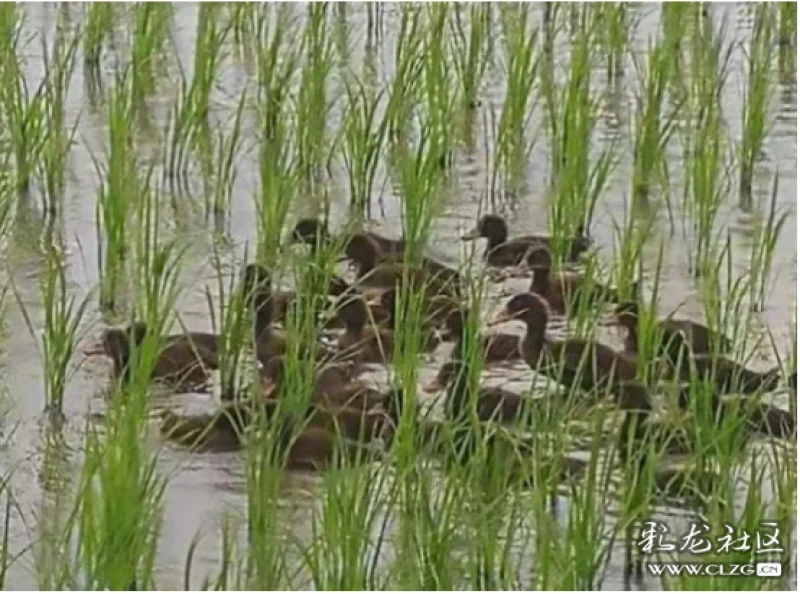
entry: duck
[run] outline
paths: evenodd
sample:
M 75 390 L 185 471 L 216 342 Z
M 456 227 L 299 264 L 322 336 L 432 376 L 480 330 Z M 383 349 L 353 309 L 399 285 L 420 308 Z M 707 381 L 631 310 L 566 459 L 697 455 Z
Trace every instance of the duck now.
M 570 389 L 574 384 L 587 393 L 599 389 L 602 394 L 607 386 L 636 378 L 636 362 L 603 344 L 581 339 L 553 340 L 546 337 L 546 328 L 549 317 L 548 303 L 541 297 L 531 293 L 522 293 L 511 298 L 493 320 L 491 326 L 514 320 L 526 323 L 527 331 L 519 346 L 522 357 L 534 371 L 542 374 Z
M 266 365 L 271 359 L 280 357 L 286 353 L 287 341 L 284 333 L 272 327 L 273 311 L 271 280 L 271 273 L 267 268 L 252 268 L 254 277 L 245 280 L 246 294 L 246 304 L 253 309 L 253 322 L 254 344 L 256 357 L 262 365 Z M 313 353 L 303 353 L 310 354 L 316 362 L 336 359 L 336 353 L 320 342 L 309 344 L 303 344 L 303 348 L 313 347 Z
M 329 232 L 325 224 L 314 218 L 305 218 L 297 222 L 292 232 L 291 243 L 304 243 L 310 246 L 315 253 L 320 246 L 328 246 L 334 242 L 334 238 Z M 405 250 L 405 241 L 401 239 L 391 239 L 374 232 L 364 231 L 362 234 L 368 237 L 376 246 L 381 256 L 395 258 L 402 256 Z
M 592 304 L 617 301 L 616 291 L 574 272 L 568 272 L 552 273 L 552 254 L 549 248 L 543 245 L 533 247 L 527 258 L 528 267 L 533 270 L 533 274 L 529 292 L 539 295 L 546 300 L 552 312 L 564 314 L 570 306 L 580 302 L 581 296 L 586 300 L 587 304 Z
M 688 347 L 691 352 L 697 354 L 708 353 L 712 352 L 712 346 L 720 353 L 730 353 L 733 349 L 732 340 L 723 334 L 712 331 L 704 325 L 688 320 L 670 318 L 657 322 L 657 326 L 661 334 L 659 341 L 661 350 L 675 361 L 675 353 L 684 346 Z M 626 350 L 634 353 L 638 351 L 638 326 L 639 304 L 634 301 L 629 301 L 619 304 L 614 311 L 616 323 L 627 330 L 625 345 Z
M 477 397 L 477 418 L 482 422 L 494 421 L 503 424 L 509 424 L 519 422 L 528 422 L 533 411 L 532 401 L 520 395 L 498 387 L 492 387 L 480 386 Z M 458 418 L 463 416 L 463 410 L 469 402 L 468 389 L 468 371 L 466 361 L 449 360 L 441 366 L 435 379 L 423 386 L 423 390 L 427 393 L 433 393 L 447 388 L 447 401 L 445 405 L 445 410 L 448 418 Z
M 394 348 L 394 336 L 391 330 L 368 323 L 369 310 L 363 297 L 346 295 L 337 302 L 337 312 L 345 327 L 337 342 L 338 353 L 347 358 L 354 358 L 363 363 L 385 363 L 391 360 Z
M 265 286 L 271 282 L 271 272 L 265 267 L 258 264 L 248 264 L 245 268 L 242 283 L 242 289 L 245 295 L 259 294 L 259 287 L 263 287 L 264 295 L 268 294 Z M 296 299 L 296 293 L 292 291 L 276 291 L 269 289 L 272 316 L 271 321 L 285 324 L 290 309 Z M 338 275 L 333 275 L 330 279 L 327 291 L 329 296 L 338 297 L 352 290 L 351 285 Z M 317 316 L 322 316 L 320 311 Z
M 382 293 L 380 298 L 379 309 L 386 312 L 385 327 L 392 330 L 399 327 L 408 316 L 404 314 L 398 317 L 397 312 L 400 306 L 400 301 L 394 288 L 392 288 Z M 417 347 L 420 352 L 429 352 L 437 348 L 440 343 L 440 339 L 435 330 L 429 322 L 431 318 L 427 316 L 423 320 L 418 330 L 419 334 L 419 343 Z M 435 307 L 435 303 L 430 300 L 425 300 L 426 309 L 430 309 L 431 304 Z M 439 311 L 434 311 L 435 316 Z
M 618 408 L 625 413 L 618 437 L 617 448 L 620 462 L 635 474 L 639 475 L 646 471 L 648 457 L 672 453 L 689 453 L 691 449 L 685 437 L 651 419 L 652 407 L 650 393 L 647 387 L 640 381 L 633 380 L 619 383 L 614 390 L 614 395 Z M 653 469 L 652 483 L 656 491 L 668 495 L 681 498 L 689 497 L 693 498 L 711 492 L 710 485 L 719 480 L 719 475 L 707 470 L 690 466 L 675 465 L 669 466 L 655 465 Z
M 782 369 L 778 367 L 762 372 L 753 371 L 745 366 L 724 356 L 705 353 L 707 354 L 691 354 L 680 357 L 677 369 L 679 379 L 689 382 L 696 377 L 700 377 L 711 385 L 717 395 L 722 395 L 735 393 L 748 395 L 772 391 L 779 386 L 782 376 Z
M 151 378 L 169 383 L 176 389 L 193 389 L 205 385 L 208 379 L 208 370 L 219 368 L 219 363 L 216 350 L 206 349 L 202 344 L 182 335 L 177 335 L 165 338 L 153 364 Z M 86 356 L 106 355 L 112 359 L 114 367 L 114 374 L 125 382 L 130 380 L 130 364 L 133 349 L 139 347 L 146 338 L 148 327 L 142 322 L 131 325 L 124 329 L 110 328 L 104 330 L 100 343 L 83 350 Z
M 311 407 L 300 421 L 289 415 L 282 415 L 277 426 L 278 451 L 285 469 L 291 471 L 320 471 L 345 462 L 365 463 L 378 457 L 383 450 L 371 438 L 383 431 L 384 421 L 377 412 L 362 414 L 355 411 L 339 411 L 331 413 Z M 170 411 L 162 414 L 161 431 L 168 439 L 201 451 L 231 451 L 241 449 L 244 445 L 244 439 L 254 420 L 252 405 L 242 402 L 228 404 L 215 414 L 183 416 Z M 275 423 L 275 414 L 279 408 L 276 402 L 263 402 L 265 415 L 271 426 Z M 346 435 L 355 435 L 353 440 Z
M 450 313 L 462 307 L 458 299 L 445 295 L 434 295 L 422 299 L 422 305 L 424 318 L 423 323 L 426 327 L 437 328 L 444 325 Z M 367 303 L 371 308 L 374 319 L 379 320 L 381 324 L 391 328 L 395 326 L 396 318 L 394 314 L 399 298 L 396 286 L 380 291 L 378 298 L 374 298 Z
M 350 408 L 365 411 L 381 407 L 387 400 L 387 395 L 371 387 L 357 378 L 361 369 L 358 363 L 351 361 L 327 363 L 314 372 L 312 383 L 309 387 L 309 402 L 331 409 Z M 282 388 L 285 384 L 285 359 L 277 358 L 270 361 L 261 371 L 262 388 L 267 398 L 276 399 L 280 397 Z
M 345 247 L 346 257 L 357 265 L 357 284 L 361 288 L 395 288 L 406 278 L 418 287 L 423 287 L 426 296 L 445 295 L 457 298 L 461 293 L 464 283 L 459 272 L 426 257 L 418 267 L 412 267 L 396 261 L 381 263 L 379 249 L 373 239 L 362 233 L 357 233 L 350 238 Z
M 481 217 L 475 229 L 462 237 L 462 241 L 471 241 L 486 237 L 488 244 L 483 256 L 488 264 L 495 267 L 515 267 L 524 264 L 530 250 L 535 247 L 542 246 L 551 247 L 552 238 L 547 236 L 533 235 L 509 238 L 508 225 L 502 217 L 492 214 L 488 214 Z M 582 254 L 591 247 L 592 241 L 585 233 L 584 226 L 579 224 L 567 255 L 570 262 L 576 262 Z
M 521 337 L 516 334 L 493 332 L 487 335 L 479 335 L 477 339 L 482 347 L 483 360 L 485 364 L 514 362 L 521 359 L 520 343 Z M 461 352 L 463 343 L 464 331 L 469 313 L 463 308 L 452 312 L 448 316 L 445 324 L 447 331 L 447 337 L 456 342 L 453 350 L 454 354 Z
M 794 439 L 796 435 L 796 418 L 791 412 L 751 398 L 739 396 L 730 398 L 722 399 L 718 392 L 712 391 L 708 399 L 708 408 L 717 427 L 723 426 L 726 418 L 737 417 L 743 421 L 743 430 L 748 434 L 785 439 Z M 685 385 L 680 387 L 678 394 L 678 407 L 685 412 L 693 412 L 692 404 L 695 399 L 690 386 Z

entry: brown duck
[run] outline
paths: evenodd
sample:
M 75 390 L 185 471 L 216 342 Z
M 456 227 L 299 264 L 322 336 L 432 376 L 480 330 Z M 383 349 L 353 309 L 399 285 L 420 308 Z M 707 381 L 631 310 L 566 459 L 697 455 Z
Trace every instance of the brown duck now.
M 533 401 L 525 398 L 518 394 L 496 387 L 480 386 L 477 398 L 477 417 L 481 422 L 492 421 L 507 424 L 519 422 L 528 422 L 533 411 Z M 446 414 L 448 418 L 462 418 L 465 409 L 469 403 L 468 384 L 468 371 L 466 363 L 453 360 L 445 362 L 441 367 L 435 379 L 423 387 L 424 392 L 433 393 L 447 388 L 447 401 L 445 405 Z
M 486 335 L 481 335 L 477 338 L 482 346 L 483 359 L 486 364 L 502 363 L 520 360 L 521 356 L 520 346 L 521 336 L 514 334 L 495 332 Z M 463 343 L 465 327 L 467 322 L 468 312 L 462 309 L 450 313 L 446 321 L 447 337 L 457 342 L 452 352 L 457 359 L 460 355 Z
M 684 356 L 679 358 L 678 375 L 682 381 L 690 381 L 694 378 L 700 378 L 712 385 L 716 394 L 720 395 L 736 393 L 741 394 L 753 394 L 773 391 L 779 386 L 782 376 L 782 370 L 778 367 L 762 372 L 756 372 L 724 356 L 709 354 L 697 354 Z
M 181 334 L 165 338 L 153 365 L 151 378 L 166 382 L 178 389 L 193 389 L 205 384 L 208 378 L 208 368 L 218 368 L 217 350 L 208 350 L 198 341 L 194 341 Z M 133 350 L 139 347 L 145 339 L 148 330 L 144 323 L 136 323 L 125 329 L 112 328 L 104 330 L 101 343 L 84 351 L 87 356 L 102 355 L 109 356 L 113 362 L 115 374 L 126 382 L 130 380 L 130 364 L 133 354 Z
M 456 297 L 462 293 L 463 280 L 458 272 L 433 260 L 424 259 L 419 267 L 411 267 L 398 262 L 387 262 L 381 263 L 379 250 L 375 242 L 367 235 L 360 233 L 352 236 L 345 247 L 346 257 L 357 265 L 358 285 L 362 287 L 393 288 L 397 286 L 406 278 L 417 287 L 422 287 L 427 296 L 444 295 Z
M 508 232 L 508 227 L 504 219 L 497 215 L 488 214 L 482 217 L 473 231 L 461 238 L 465 241 L 487 238 L 488 242 L 484 257 L 489 265 L 497 267 L 510 267 L 519 266 L 525 263 L 528 253 L 535 247 L 543 246 L 551 248 L 552 237 L 538 235 L 520 236 L 509 239 Z M 568 260 L 574 262 L 578 260 L 581 254 L 591 247 L 592 241 L 584 232 L 583 225 L 579 225 L 569 247 Z
M 278 455 L 287 470 L 320 471 L 343 462 L 364 463 L 380 455 L 382 449 L 371 443 L 370 431 L 383 431 L 384 422 L 377 413 L 362 414 L 338 411 L 335 416 L 312 408 L 297 422 L 287 413 L 276 419 L 278 405 L 275 401 L 262 404 L 270 425 L 278 421 Z M 243 446 L 246 433 L 253 421 L 252 405 L 241 402 L 228 404 L 216 414 L 183 416 L 168 412 L 162 416 L 162 432 L 171 440 L 202 450 L 227 451 L 239 449 Z M 359 439 L 349 439 L 344 437 L 349 432 L 354 433 Z
M 337 308 L 338 315 L 346 328 L 340 336 L 337 344 L 340 355 L 366 363 L 384 363 L 391 360 L 394 347 L 394 337 L 392 331 L 368 323 L 369 310 L 363 298 L 359 296 L 351 296 L 347 295 L 340 299 Z
M 399 316 L 400 302 L 395 289 L 389 289 L 382 294 L 380 300 L 380 309 L 386 312 L 387 318 L 385 323 L 386 327 L 393 330 L 410 318 L 401 311 Z M 422 322 L 419 329 L 419 343 L 418 347 L 421 352 L 429 352 L 435 349 L 441 342 L 439 336 L 431 324 L 429 323 L 430 317 L 426 317 Z M 430 305 L 432 305 L 431 301 L 425 301 Z
M 284 323 L 287 319 L 290 307 L 294 304 L 297 294 L 293 291 L 274 291 L 267 288 L 271 282 L 271 273 L 266 267 L 256 264 L 249 264 L 245 268 L 242 286 L 245 295 L 259 295 L 259 287 L 263 287 L 263 298 L 269 295 L 271 307 L 271 322 Z M 328 296 L 337 297 L 351 290 L 351 286 L 341 277 L 334 275 L 330 280 L 328 287 Z M 317 313 L 321 318 L 321 312 Z
M 662 351 L 676 361 L 675 353 L 686 345 L 692 353 L 708 353 L 712 351 L 712 346 L 716 346 L 716 351 L 720 353 L 727 353 L 733 349 L 733 343 L 729 338 L 719 333 L 712 331 L 704 325 L 688 320 L 669 318 L 656 323 L 660 332 L 659 345 Z M 625 345 L 626 350 L 633 352 L 638 352 L 638 321 L 639 307 L 637 302 L 630 301 L 618 305 L 615 311 L 615 317 L 618 324 L 627 330 Z
M 545 334 L 549 315 L 547 303 L 539 296 L 529 293 L 521 293 L 512 298 L 494 320 L 493 325 L 513 320 L 518 320 L 526 323 L 527 331 L 521 342 L 521 355 L 533 370 L 543 374 L 569 389 L 574 385 L 585 391 L 599 390 L 602 395 L 607 387 L 636 377 L 636 363 L 607 346 L 596 342 L 579 339 L 555 340 L 548 339 Z
M 351 362 L 326 364 L 314 374 L 311 385 L 310 402 L 330 409 L 349 408 L 366 411 L 382 406 L 387 400 L 387 395 L 370 387 L 364 382 L 356 379 L 359 369 L 358 364 Z M 265 394 L 272 398 L 278 398 L 285 383 L 285 361 L 281 358 L 271 360 L 267 366 L 262 370 L 262 384 Z
M 301 219 L 296 225 L 292 233 L 292 243 L 304 243 L 310 246 L 315 251 L 321 246 L 329 246 L 335 241 L 323 223 L 315 219 Z M 392 239 L 373 232 L 363 232 L 377 247 L 381 256 L 395 258 L 402 256 L 405 249 L 405 242 L 401 239 Z
M 618 300 L 615 291 L 595 281 L 587 279 L 578 273 L 570 272 L 553 273 L 552 268 L 552 254 L 545 245 L 534 247 L 527 258 L 528 266 L 534 271 L 529 291 L 538 295 L 545 299 L 553 312 L 564 314 L 570 305 L 574 306 L 584 300 L 586 304 L 593 304 Z
M 691 451 L 684 437 L 651 420 L 652 406 L 649 392 L 643 383 L 636 381 L 627 381 L 618 385 L 615 392 L 618 407 L 625 412 L 617 443 L 619 460 L 635 474 L 640 474 L 646 470 L 648 457 L 673 452 L 686 452 Z M 690 466 L 669 466 L 657 465 L 654 469 L 653 483 L 656 491 L 668 495 L 681 498 L 689 497 L 694 498 L 705 493 L 711 492 L 711 486 L 719 479 L 719 475 L 710 471 Z

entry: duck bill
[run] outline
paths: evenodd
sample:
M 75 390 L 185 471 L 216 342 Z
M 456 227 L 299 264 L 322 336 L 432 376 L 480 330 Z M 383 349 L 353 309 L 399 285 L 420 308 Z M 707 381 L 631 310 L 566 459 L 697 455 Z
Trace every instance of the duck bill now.
M 98 342 L 87 346 L 82 349 L 83 354 L 88 357 L 105 355 L 106 351 L 104 345 Z
M 494 326 L 509 322 L 515 318 L 510 313 L 505 310 L 500 312 L 490 321 L 489 326 Z
M 437 377 L 429 382 L 421 386 L 423 392 L 428 393 L 434 393 L 439 391 L 443 388 Z
M 475 229 L 470 232 L 462 236 L 461 239 L 463 241 L 473 241 L 478 239 L 481 237 L 478 229 Z

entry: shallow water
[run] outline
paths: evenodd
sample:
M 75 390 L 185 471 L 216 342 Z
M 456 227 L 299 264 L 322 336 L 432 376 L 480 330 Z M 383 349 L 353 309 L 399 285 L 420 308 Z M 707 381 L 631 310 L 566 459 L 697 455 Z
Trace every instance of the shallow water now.
M 21 210 L 9 241 L 3 275 L 12 279 L 16 297 L 9 293 L 5 315 L 5 333 L 0 342 L 7 413 L 0 428 L 5 439 L 3 473 L 13 470 L 12 491 L 19 504 L 11 530 L 14 551 L 25 549 L 35 535 L 36 519 L 46 507 L 55 466 L 68 481 L 80 469 L 80 436 L 88 411 L 101 412 L 108 365 L 93 360 L 82 367 L 69 383 L 65 406 L 68 423 L 65 437 L 72 450 L 62 462 L 45 455 L 42 436 L 42 363 L 37 341 L 43 318 L 38 286 L 45 267 L 37 246 L 41 224 L 35 212 Z M 202 536 L 194 559 L 193 585 L 218 568 L 220 524 L 230 514 L 241 514 L 245 503 L 242 455 L 235 454 L 189 454 L 167 444 L 160 455 L 161 468 L 171 475 L 165 498 L 164 528 L 158 561 L 160 588 L 181 588 L 187 549 L 199 531 Z M 753 333 L 771 332 L 781 354 L 788 355 L 795 332 L 797 271 L 796 250 L 796 80 L 782 76 L 778 79 L 773 112 L 774 121 L 755 180 L 756 200 L 768 204 L 773 172 L 779 171 L 778 209 L 789 214 L 777 244 L 768 301 Z M 252 152 L 240 156 L 230 216 L 223 242 L 202 215 L 199 179 L 191 181 L 198 207 L 189 204 L 168 222 L 169 232 L 189 242 L 181 273 L 185 288 L 179 306 L 182 322 L 191 329 L 210 329 L 204 286 L 215 290 L 217 273 L 209 256 L 214 245 L 223 246 L 226 273 L 233 273 L 255 241 L 253 196 L 258 186 L 258 169 Z M 81 300 L 98 282 L 95 197 L 100 185 L 91 156 L 101 156 L 107 135 L 105 112 L 90 105 L 79 55 L 66 106 L 66 122 L 78 121 L 76 142 L 71 151 L 62 225 L 70 290 Z M 463 262 L 465 245 L 456 240 L 488 206 L 487 134 L 483 112 L 499 111 L 504 94 L 502 70 L 490 66 L 484 90 L 482 113 L 476 119 L 474 150 L 459 149 L 444 212 L 433 224 L 429 253 L 449 263 Z M 609 263 L 614 256 L 615 222 L 620 223 L 629 209 L 631 166 L 630 134 L 633 104 L 633 70 L 627 62 L 623 76 L 609 89 L 603 64 L 595 64 L 594 88 L 607 91 L 592 146 L 618 142 L 622 148 L 620 163 L 599 202 L 591 228 L 603 262 Z M 680 307 L 681 315 L 699 320 L 703 316 L 696 281 L 689 269 L 689 244 L 679 224 L 673 234 L 664 208 L 659 209 L 644 252 L 645 296 L 649 295 L 660 248 L 664 252 L 659 291 L 664 315 Z M 548 147 L 541 129 L 530 159 L 524 191 L 513 199 L 493 199 L 495 211 L 509 216 L 513 233 L 547 232 Z M 389 80 L 393 69 L 393 34 L 398 28 L 398 7 L 386 4 L 383 11 L 383 37 L 375 47 L 365 43 L 366 19 L 364 5 L 348 5 L 347 20 L 350 36 L 350 64 L 373 63 L 377 80 Z M 24 46 L 26 76 L 32 89 L 44 76 L 40 38 L 51 39 L 59 10 L 64 10 L 72 27 L 84 19 L 81 5 L 30 4 L 21 8 L 26 17 L 21 38 L 34 40 Z M 226 122 L 244 86 L 255 82 L 252 68 L 232 54 L 225 58 L 214 100 L 216 122 Z M 718 217 L 718 225 L 730 231 L 736 271 L 740 274 L 747 268 L 755 218 L 737 210 L 734 192 Z M 300 534 L 310 529 L 308 510 L 314 505 L 315 477 L 287 476 L 283 508 Z M 376 229 L 395 236 L 401 231 L 399 197 L 381 169 L 372 202 Z M 198 7 L 177 3 L 171 29 L 174 52 L 190 72 Z M 724 94 L 724 110 L 730 137 L 736 139 L 739 130 L 745 62 L 738 48 Z M 152 102 L 152 116 L 157 132 L 176 92 L 177 64 L 170 56 Z M 659 31 L 659 5 L 649 4 L 631 8 L 638 22 L 630 44 L 639 53 Z M 713 21 L 729 20 L 728 37 L 748 40 L 752 20 L 745 4 L 713 6 Z M 333 226 L 342 221 L 347 212 L 346 175 L 341 165 L 333 167 L 330 189 Z M 33 560 L 26 554 L 10 569 L 8 585 L 13 588 L 35 587 Z M 534 376 L 524 365 L 487 374 L 491 381 L 512 382 L 527 390 Z M 125 52 L 127 27 L 119 22 L 115 49 L 104 53 L 103 74 L 111 74 Z M 603 587 L 622 588 L 622 549 L 617 544 Z M 493 289 L 507 296 L 528 285 L 526 279 L 513 279 Z M 758 367 L 774 365 L 774 354 L 767 340 L 758 353 Z M 144 133 L 137 139 L 143 156 L 157 144 L 156 135 Z M 556 63 L 564 65 L 569 49 L 565 38 L 556 44 Z M 426 380 L 447 352 L 445 347 L 422 373 Z M 207 397 L 178 399 L 171 404 L 208 405 Z M 307 215 L 313 204 L 299 199 L 293 216 Z M 685 523 L 687 515 L 671 507 L 662 513 Z M 673 191 L 672 204 L 679 204 L 682 183 L 677 176 Z M 542 116 L 540 105 L 533 112 L 532 129 L 538 131 Z M 683 170 L 676 150 L 670 169 L 677 175 Z M 29 330 L 19 303 L 25 306 L 36 337 Z M 602 335 L 611 344 L 620 344 L 615 332 Z M 99 313 L 93 313 L 92 333 L 100 327 Z M 540 19 L 541 7 L 534 7 L 535 19 Z

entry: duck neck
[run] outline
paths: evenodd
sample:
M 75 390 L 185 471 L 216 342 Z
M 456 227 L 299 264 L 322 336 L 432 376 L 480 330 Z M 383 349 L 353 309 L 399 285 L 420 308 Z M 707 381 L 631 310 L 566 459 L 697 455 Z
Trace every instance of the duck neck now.
M 372 271 L 376 266 L 378 257 L 376 251 L 371 247 L 364 250 L 360 257 L 358 264 L 358 272 L 359 276 L 364 276 Z
M 270 333 L 272 321 L 272 306 L 271 295 L 267 296 L 262 295 L 257 299 L 254 314 L 254 331 L 255 339 L 259 342 L 266 339 Z
M 525 319 L 527 330 L 522 340 L 522 347 L 527 359 L 536 364 L 540 355 L 546 343 L 546 335 L 545 335 L 547 320 L 536 317 L 529 317 Z
M 491 250 L 506 242 L 508 239 L 508 230 L 505 224 L 497 224 L 492 226 L 491 232 L 487 234 L 487 249 Z
M 533 272 L 533 276 L 531 284 L 531 292 L 542 294 L 548 292 L 550 281 L 550 270 L 547 268 L 535 268 Z

